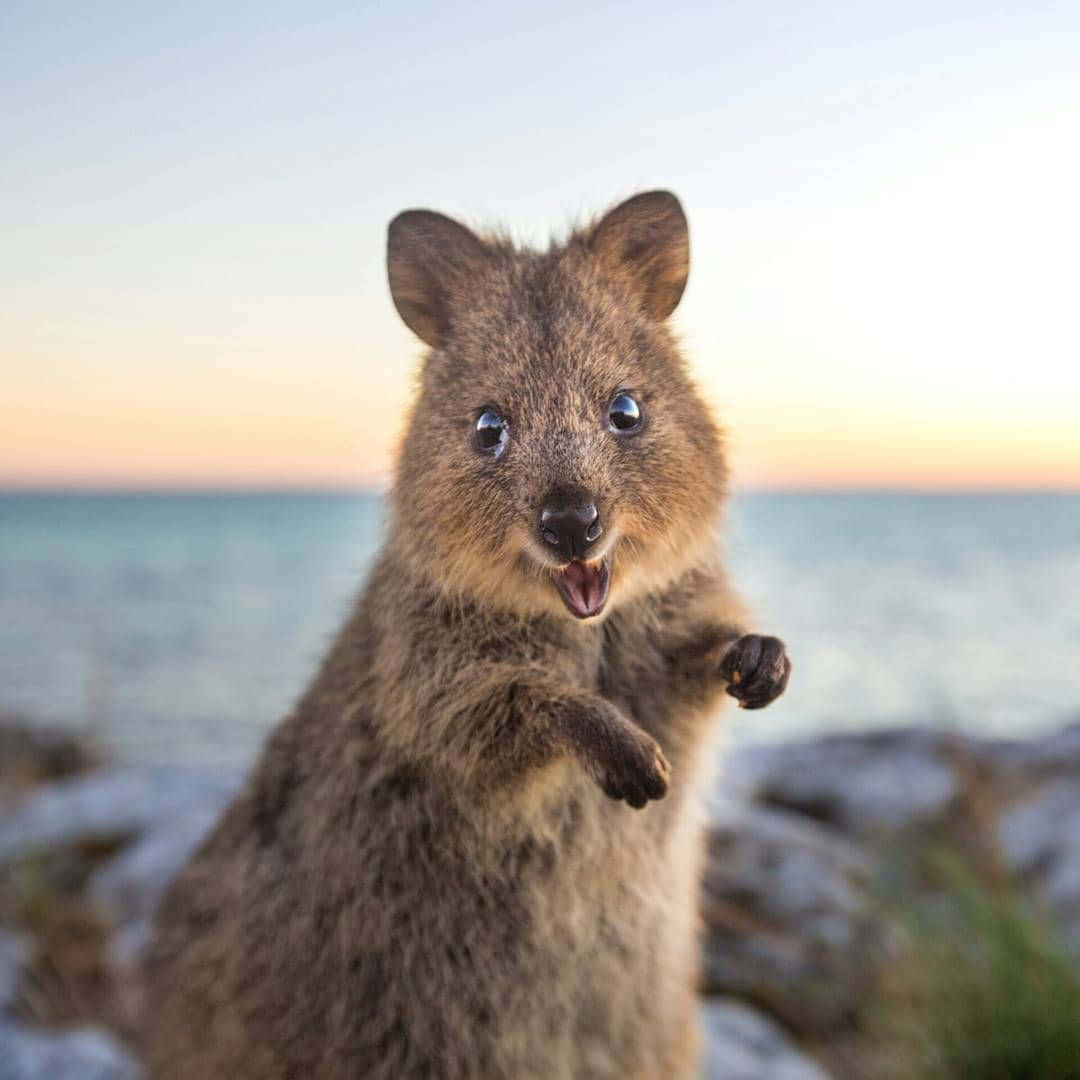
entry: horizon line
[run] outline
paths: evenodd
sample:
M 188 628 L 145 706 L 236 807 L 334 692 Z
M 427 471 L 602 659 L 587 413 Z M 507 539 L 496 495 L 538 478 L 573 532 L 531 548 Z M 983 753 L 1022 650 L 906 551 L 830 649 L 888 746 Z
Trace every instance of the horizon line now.
M 27 496 L 72 496 L 93 497 L 126 496 L 165 497 L 200 496 L 206 497 L 251 496 L 384 496 L 390 490 L 390 484 L 204 484 L 10 484 L 0 483 L 0 497 Z M 854 495 L 900 495 L 949 497 L 968 496 L 1080 496 L 1080 485 L 988 485 L 923 486 L 907 484 L 755 484 L 735 485 L 729 491 L 730 496 L 749 495 L 808 495 L 831 496 Z

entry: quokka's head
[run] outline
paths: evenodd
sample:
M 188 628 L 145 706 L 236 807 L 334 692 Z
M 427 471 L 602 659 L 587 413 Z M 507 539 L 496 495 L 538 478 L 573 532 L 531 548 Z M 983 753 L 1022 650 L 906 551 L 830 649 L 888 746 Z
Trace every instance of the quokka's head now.
M 718 430 L 688 376 L 667 323 L 683 292 L 689 270 L 687 219 L 675 195 L 660 191 L 639 194 L 545 253 L 516 249 L 504 239 L 480 237 L 444 215 L 422 210 L 403 211 L 389 225 L 388 270 L 392 298 L 402 319 L 430 347 L 405 435 L 393 497 L 391 543 L 421 573 L 449 592 L 522 613 L 550 611 L 589 620 L 647 590 L 660 588 L 696 563 L 708 549 L 724 488 L 724 467 Z

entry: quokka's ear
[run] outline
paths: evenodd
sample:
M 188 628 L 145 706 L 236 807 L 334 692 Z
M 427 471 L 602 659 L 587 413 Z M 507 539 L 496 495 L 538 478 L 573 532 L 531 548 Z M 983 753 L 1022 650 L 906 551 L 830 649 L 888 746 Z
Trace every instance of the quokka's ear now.
M 406 325 L 426 343 L 437 348 L 444 344 L 449 331 L 453 308 L 464 299 L 470 279 L 493 258 L 492 250 L 464 226 L 444 215 L 426 210 L 408 210 L 397 215 L 388 226 L 387 266 L 390 289 L 395 306 Z
M 689 241 L 687 220 L 677 197 L 670 192 L 661 190 L 641 193 L 618 205 L 604 216 L 587 235 L 587 246 L 601 259 L 612 274 L 622 279 L 650 318 L 657 321 L 665 320 L 675 309 L 684 291 L 689 271 Z

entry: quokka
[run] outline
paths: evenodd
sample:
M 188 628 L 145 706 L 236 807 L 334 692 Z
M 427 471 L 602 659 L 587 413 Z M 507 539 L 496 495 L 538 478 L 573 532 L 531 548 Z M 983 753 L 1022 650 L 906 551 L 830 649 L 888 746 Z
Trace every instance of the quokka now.
M 546 251 L 522 250 L 430 211 L 404 211 L 389 224 L 388 277 L 396 310 L 428 348 L 400 450 L 385 542 L 353 610 L 308 689 L 271 738 L 247 785 L 178 878 L 161 907 L 149 959 L 147 1061 L 157 1078 L 670 1078 L 696 1075 L 697 898 L 702 842 L 697 803 L 708 773 L 713 716 L 725 691 L 747 708 L 764 707 L 784 690 L 791 669 L 781 640 L 746 632 L 743 610 L 724 575 L 716 540 L 726 474 L 719 428 L 693 386 L 667 321 L 682 296 L 690 265 L 687 221 L 675 196 L 659 191 L 639 194 Z

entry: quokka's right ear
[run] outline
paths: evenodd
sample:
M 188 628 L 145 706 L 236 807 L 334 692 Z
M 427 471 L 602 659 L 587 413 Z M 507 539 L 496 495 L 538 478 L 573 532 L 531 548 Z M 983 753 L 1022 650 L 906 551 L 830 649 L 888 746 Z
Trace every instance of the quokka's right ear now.
M 588 247 L 602 260 L 613 277 L 623 282 L 648 317 L 658 322 L 666 319 L 676 307 L 684 291 L 689 271 L 689 241 L 687 220 L 679 200 L 671 192 L 660 190 L 638 194 L 613 208 L 593 227 L 587 238 Z
M 469 282 L 493 257 L 492 250 L 464 226 L 444 215 L 428 210 L 408 210 L 397 215 L 388 227 L 387 267 L 390 289 L 395 306 L 406 325 L 428 345 L 437 348 L 444 344 L 449 334 L 454 307 L 464 299 Z

